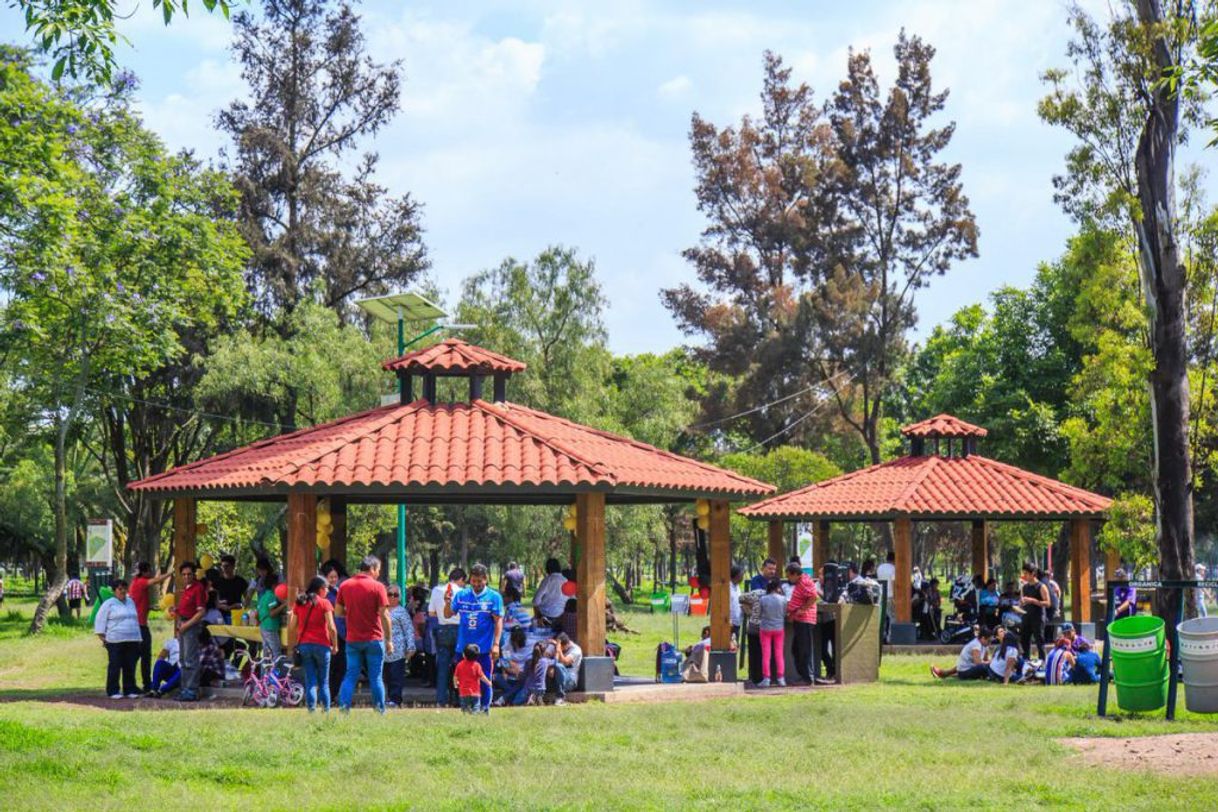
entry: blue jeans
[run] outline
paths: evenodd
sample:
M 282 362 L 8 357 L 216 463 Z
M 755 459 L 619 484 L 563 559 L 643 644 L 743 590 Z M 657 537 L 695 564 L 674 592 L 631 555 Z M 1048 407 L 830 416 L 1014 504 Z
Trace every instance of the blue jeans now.
M 149 688 L 163 694 L 171 691 L 177 687 L 180 681 L 181 673 L 179 666 L 170 664 L 167 660 L 158 659 L 153 666 Z
M 482 683 L 480 684 L 481 696 L 481 710 L 489 712 L 491 705 L 493 693 L 493 686 Z M 480 655 L 478 659 L 484 673 L 488 679 L 493 679 L 493 662 L 490 654 L 488 652 Z
M 347 668 L 339 696 L 339 706 L 344 710 L 350 709 L 356 684 L 362 668 L 366 668 L 369 681 L 373 704 L 378 712 L 385 713 L 384 683 L 382 674 L 384 653 L 384 645 L 382 641 L 364 641 L 358 642 L 346 641 L 346 662 Z
M 518 677 L 514 678 L 505 677 L 505 686 L 502 693 L 505 705 L 510 706 L 524 705 L 528 697 L 528 693 L 526 689 L 527 681 L 527 675 L 522 672 Z
M 305 694 L 308 710 L 314 711 L 319 697 L 324 711 L 328 712 L 331 707 L 331 698 L 328 677 L 331 654 L 330 646 L 313 643 L 305 643 L 298 646 L 304 672 L 306 689 Z
M 436 663 L 436 704 L 441 707 L 446 707 L 449 703 L 453 674 L 457 629 L 455 625 L 437 625 L 435 633 Z

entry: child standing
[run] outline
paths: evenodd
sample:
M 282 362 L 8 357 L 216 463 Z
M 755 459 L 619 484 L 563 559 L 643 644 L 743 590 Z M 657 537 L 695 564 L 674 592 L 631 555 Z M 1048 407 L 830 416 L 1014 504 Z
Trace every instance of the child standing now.
M 758 684 L 758 688 L 768 688 L 771 684 L 771 655 L 775 661 L 776 684 L 781 687 L 786 687 L 784 675 L 784 622 L 786 614 L 787 599 L 781 589 L 781 581 L 774 579 L 767 583 L 764 594 L 760 600 L 759 624 L 762 662 L 761 666 L 762 680 Z
M 491 686 L 491 681 L 486 675 L 479 661 L 480 651 L 478 644 L 470 643 L 463 649 L 463 659 L 456 667 L 454 671 L 454 681 L 458 690 L 460 705 L 463 712 L 470 713 L 479 713 L 481 698 L 481 685 Z

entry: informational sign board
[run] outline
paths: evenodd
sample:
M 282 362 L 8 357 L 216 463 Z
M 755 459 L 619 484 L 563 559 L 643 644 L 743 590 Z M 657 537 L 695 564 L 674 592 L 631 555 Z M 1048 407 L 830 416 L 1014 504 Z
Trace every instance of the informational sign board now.
M 814 562 L 813 557 L 813 539 L 812 526 L 808 524 L 797 524 L 797 548 L 802 570 L 809 575 L 814 574 L 816 566 L 824 562 Z M 780 562 L 780 572 L 783 566 Z
M 86 566 L 100 568 L 111 568 L 113 561 L 113 525 L 112 520 L 90 520 L 87 525 L 86 544 Z

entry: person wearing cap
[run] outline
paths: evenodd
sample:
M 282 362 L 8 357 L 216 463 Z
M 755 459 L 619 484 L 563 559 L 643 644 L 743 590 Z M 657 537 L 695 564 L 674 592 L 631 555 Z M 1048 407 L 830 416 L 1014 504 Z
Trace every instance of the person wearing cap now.
M 1208 615 L 1205 598 L 1205 590 L 1199 588 L 1193 590 L 1195 605 L 1198 617 L 1207 617 Z M 1195 565 L 1195 580 L 1205 580 L 1207 571 L 1204 564 L 1199 563 Z
M 1062 624 L 1059 629 L 1060 633 L 1060 639 L 1066 640 L 1069 647 L 1072 652 L 1077 654 L 1080 649 L 1081 644 L 1085 643 L 1090 645 L 1090 641 L 1078 633 L 1072 623 L 1067 622 Z
M 1090 642 L 1079 636 L 1078 641 L 1078 648 L 1075 653 L 1075 661 L 1070 673 L 1069 683 L 1079 685 L 1097 684 L 1100 680 L 1099 670 L 1101 666 L 1101 661 L 1099 656 L 1094 650 Z

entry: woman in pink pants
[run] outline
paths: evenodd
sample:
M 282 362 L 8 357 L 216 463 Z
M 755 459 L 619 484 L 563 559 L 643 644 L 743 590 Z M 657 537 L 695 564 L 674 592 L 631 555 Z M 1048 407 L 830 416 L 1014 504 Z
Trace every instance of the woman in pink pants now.
M 762 679 L 757 687 L 766 688 L 771 686 L 771 655 L 775 663 L 776 685 L 785 687 L 784 668 L 784 625 L 787 600 L 782 591 L 780 580 L 774 579 L 766 584 L 766 593 L 760 600 L 760 616 L 759 623 L 762 663 Z

